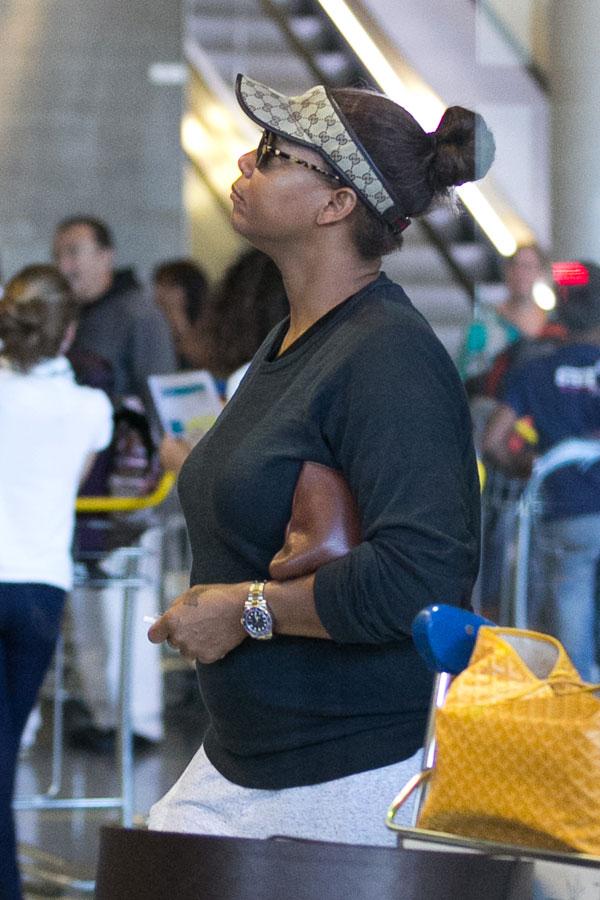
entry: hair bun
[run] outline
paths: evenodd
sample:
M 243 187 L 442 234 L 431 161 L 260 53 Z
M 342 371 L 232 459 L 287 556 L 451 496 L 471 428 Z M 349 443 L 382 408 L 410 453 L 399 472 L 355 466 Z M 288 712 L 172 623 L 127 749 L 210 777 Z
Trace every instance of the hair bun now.
M 10 304 L 6 302 L 0 305 L 0 339 L 2 339 L 5 350 L 9 356 L 15 351 L 25 349 L 29 351 L 34 349 L 40 341 L 40 333 L 43 327 L 45 315 L 45 310 L 42 303 L 34 300 L 26 304 Z
M 68 284 L 60 273 L 54 267 L 46 265 L 32 265 L 21 270 L 6 284 L 4 294 L 0 303 L 0 341 L 2 345 L 2 354 L 18 369 L 25 372 L 41 360 L 54 357 L 59 353 L 69 325 L 76 320 L 78 308 Z
M 488 172 L 495 155 L 495 140 L 482 116 L 460 106 L 452 106 L 446 110 L 436 130 L 431 136 L 435 138 L 435 152 L 432 158 L 430 176 L 434 192 L 480 179 Z

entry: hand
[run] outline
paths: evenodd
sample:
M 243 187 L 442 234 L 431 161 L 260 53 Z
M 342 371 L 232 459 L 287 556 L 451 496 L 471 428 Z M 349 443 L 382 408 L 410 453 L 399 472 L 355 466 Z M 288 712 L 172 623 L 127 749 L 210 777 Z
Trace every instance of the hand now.
M 247 638 L 240 621 L 248 591 L 248 583 L 236 584 L 195 585 L 177 598 L 168 610 L 148 631 L 148 638 L 153 643 L 160 643 L 165 640 L 185 657 L 209 664 L 221 659 Z
M 160 445 L 159 452 L 160 461 L 164 469 L 178 473 L 190 452 L 192 448 L 184 439 L 175 437 L 170 435 L 165 435 L 162 440 Z

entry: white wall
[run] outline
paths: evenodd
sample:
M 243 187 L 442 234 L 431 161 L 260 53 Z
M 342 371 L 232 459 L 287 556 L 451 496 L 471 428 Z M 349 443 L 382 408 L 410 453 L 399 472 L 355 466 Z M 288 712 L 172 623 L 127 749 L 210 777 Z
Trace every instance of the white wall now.
M 600 3 L 596 0 L 554 0 L 551 17 L 553 45 L 551 77 L 553 90 L 553 197 L 555 249 L 564 258 L 585 258 L 600 263 L 600 154 L 598 146 L 600 63 Z
M 78 212 L 105 218 L 115 231 L 121 264 L 136 264 L 144 275 L 156 261 L 185 249 L 182 204 L 182 154 L 178 145 L 182 86 L 153 84 L 148 77 L 149 64 L 181 59 L 181 0 L 7 0 L 0 0 L 0 273 L 8 277 L 24 264 L 47 260 L 53 229 L 59 219 Z

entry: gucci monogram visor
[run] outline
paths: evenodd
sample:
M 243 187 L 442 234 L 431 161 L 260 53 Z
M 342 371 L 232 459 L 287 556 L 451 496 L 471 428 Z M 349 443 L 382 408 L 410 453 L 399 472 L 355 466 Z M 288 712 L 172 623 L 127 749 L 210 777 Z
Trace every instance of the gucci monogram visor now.
M 236 81 L 236 96 L 244 112 L 261 127 L 275 134 L 317 151 L 326 161 L 357 194 L 369 208 L 387 223 L 394 232 L 399 233 L 410 224 L 410 220 L 399 211 L 395 201 L 383 177 L 345 119 L 338 105 L 325 87 L 317 86 L 297 97 L 288 97 L 242 74 L 238 74 Z

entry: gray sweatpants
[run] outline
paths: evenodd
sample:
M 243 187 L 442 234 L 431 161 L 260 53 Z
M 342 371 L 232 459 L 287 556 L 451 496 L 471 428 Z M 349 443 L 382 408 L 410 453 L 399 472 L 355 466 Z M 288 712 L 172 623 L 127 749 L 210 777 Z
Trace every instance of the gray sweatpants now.
M 421 767 L 422 751 L 399 763 L 316 785 L 276 790 L 249 789 L 229 782 L 212 765 L 201 747 L 180 778 L 167 794 L 150 809 L 149 829 L 236 837 L 263 838 L 279 835 L 344 843 L 383 846 L 396 846 L 396 835 L 385 826 L 385 818 L 388 807 L 400 789 Z M 399 812 L 396 818 L 397 824 L 410 825 L 413 803 L 409 801 Z

